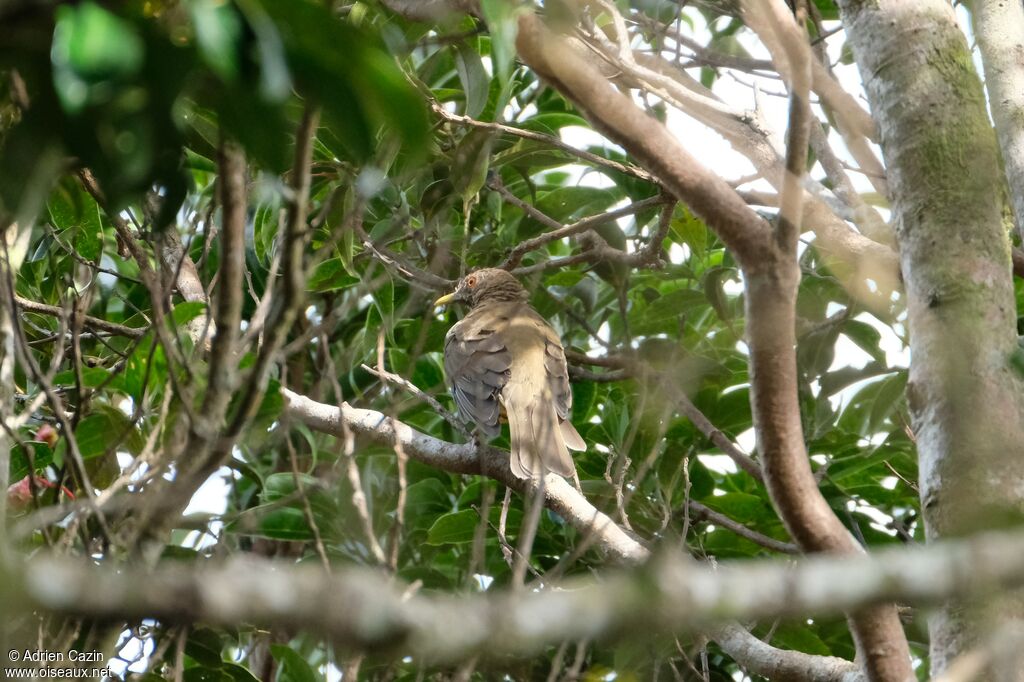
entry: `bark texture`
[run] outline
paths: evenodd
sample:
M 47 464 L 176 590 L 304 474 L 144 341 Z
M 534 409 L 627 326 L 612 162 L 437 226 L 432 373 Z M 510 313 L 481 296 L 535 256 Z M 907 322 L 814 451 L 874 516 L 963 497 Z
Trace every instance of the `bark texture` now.
M 989 93 L 992 116 L 997 132 L 1018 233 L 1024 238 L 1024 4 L 1018 0 L 975 0 L 971 5 L 975 31 L 983 62 L 987 89 Z
M 1015 302 L 1011 278 L 1009 243 L 1002 225 L 999 195 L 1000 179 L 995 137 L 988 121 L 981 84 L 950 4 L 940 0 L 840 0 L 845 23 L 880 132 L 889 177 L 908 308 L 912 355 L 908 395 L 918 447 L 923 514 L 929 540 L 972 532 L 1024 510 L 1024 381 L 1011 362 L 1017 349 Z M 932 673 L 937 674 L 977 641 L 984 625 L 977 610 L 950 604 L 936 612 L 930 623 Z M 1005 611 L 1024 613 L 1014 600 L 1002 600 Z
M 773 228 L 743 203 L 735 191 L 691 156 L 665 126 L 637 107 L 627 95 L 616 90 L 604 75 L 562 35 L 545 27 L 538 17 L 525 13 L 519 20 L 517 47 L 521 59 L 584 111 L 596 129 L 618 143 L 719 234 L 738 261 L 746 278 L 747 341 L 750 349 L 751 397 L 756 435 L 770 497 L 789 531 L 803 551 L 860 554 L 863 550 L 827 505 L 810 467 L 799 413 L 796 378 L 795 300 L 800 277 L 796 254 L 796 226 Z M 913 678 L 908 646 L 894 605 L 876 605 L 851 614 L 851 628 L 869 680 L 904 682 Z

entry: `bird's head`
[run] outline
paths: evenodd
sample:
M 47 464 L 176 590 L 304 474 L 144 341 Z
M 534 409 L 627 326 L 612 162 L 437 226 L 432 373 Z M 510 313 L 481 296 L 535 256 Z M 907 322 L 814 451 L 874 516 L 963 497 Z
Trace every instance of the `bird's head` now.
M 441 297 L 435 301 L 435 307 L 457 302 L 464 302 L 473 307 L 485 302 L 498 301 L 518 301 L 525 300 L 528 296 L 528 292 L 515 277 L 505 270 L 494 268 L 487 268 L 472 272 L 461 279 L 453 292 Z

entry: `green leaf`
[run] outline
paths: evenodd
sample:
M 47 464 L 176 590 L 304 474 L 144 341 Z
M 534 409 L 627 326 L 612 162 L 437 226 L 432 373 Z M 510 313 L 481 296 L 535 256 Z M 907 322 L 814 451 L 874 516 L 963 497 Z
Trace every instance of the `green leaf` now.
M 233 678 L 227 673 L 219 667 L 215 668 L 199 667 L 193 667 L 185 670 L 183 677 L 183 682 L 232 682 Z
M 51 194 L 47 207 L 53 225 L 66 233 L 63 241 L 71 243 L 78 255 L 89 261 L 94 261 L 99 258 L 102 249 L 103 235 L 99 206 L 93 198 L 76 185 L 69 183 L 61 183 Z
M 515 50 L 515 44 L 518 26 L 517 15 L 519 11 L 519 7 L 517 3 L 506 0 L 481 0 L 481 7 L 491 38 L 491 56 L 494 67 L 494 72 L 502 83 L 507 82 L 510 76 Z
M 75 430 L 75 437 L 83 459 L 87 460 L 104 454 L 111 448 L 123 449 L 135 454 L 141 452 L 144 442 L 141 436 L 127 416 L 117 409 L 106 405 L 96 406 L 96 412 L 83 418 Z
M 815 632 L 812 628 L 805 625 L 783 623 L 776 628 L 772 637 L 773 643 L 788 650 L 795 650 L 809 654 L 825 656 L 833 655 L 830 649 Z
M 491 152 L 494 140 L 494 134 L 488 129 L 474 128 L 464 135 L 456 148 L 452 161 L 451 180 L 456 190 L 463 199 L 467 201 L 475 197 L 485 183 L 491 160 Z
M 253 673 L 243 666 L 233 663 L 227 662 L 222 665 L 221 671 L 228 676 L 228 678 L 234 682 L 260 682 L 258 678 Z
M 540 113 L 524 121 L 521 127 L 526 130 L 530 130 L 556 136 L 562 128 L 572 126 L 585 127 L 590 127 L 585 119 L 575 114 L 564 112 L 552 112 L 550 113 Z
M 880 428 L 883 422 L 897 410 L 904 396 L 908 377 L 907 372 L 900 372 L 895 375 L 882 381 L 876 394 L 869 416 L 869 428 L 873 430 Z
M 204 313 L 207 307 L 206 303 L 202 301 L 187 301 L 175 305 L 172 311 L 172 318 L 173 324 L 177 327 L 181 327 Z
M 56 89 L 63 105 L 70 112 L 80 111 L 87 103 L 92 85 L 105 81 L 119 79 L 135 74 L 141 68 L 145 51 L 143 42 L 131 24 L 96 4 L 87 0 L 75 6 L 61 5 L 57 10 L 57 20 L 54 32 L 52 56 Z
M 289 646 L 276 644 L 272 644 L 270 648 L 272 656 L 278 661 L 279 665 L 277 676 L 277 682 L 317 682 L 319 678 L 310 665 L 302 656 Z
M 674 241 L 688 245 L 693 253 L 698 256 L 702 256 L 707 247 L 708 239 L 708 231 L 703 222 L 695 216 L 681 204 L 676 204 L 670 224 L 671 233 L 676 237 Z
M 578 381 L 571 384 L 573 399 L 571 421 L 575 424 L 582 424 L 588 421 L 592 409 L 595 402 L 597 392 L 597 388 L 594 382 L 588 381 Z
M 703 499 L 713 494 L 715 482 L 714 478 L 711 473 L 699 458 L 694 456 L 689 459 L 689 470 L 688 474 L 690 483 L 690 495 L 697 499 Z
M 166 380 L 167 368 L 166 358 L 162 346 L 158 344 L 154 347 L 153 332 L 148 332 L 134 349 L 128 357 L 121 385 L 124 391 L 134 399 L 138 401 L 143 399 L 143 393 L 146 389 L 159 385 Z
M 103 385 L 110 385 L 115 382 L 106 383 L 110 380 L 111 372 L 107 369 L 99 367 L 84 367 L 81 369 L 82 381 L 82 386 L 90 388 L 98 388 Z M 56 386 L 74 386 L 76 379 L 75 370 L 66 370 L 55 375 L 52 383 Z
M 38 471 L 43 469 L 51 463 L 54 451 L 46 443 L 35 441 L 26 441 L 23 446 L 15 446 L 10 449 L 9 479 L 12 483 L 16 483 L 33 471 Z M 31 466 L 24 448 L 30 448 L 32 457 Z
M 407 517 L 413 519 L 426 518 L 449 511 L 453 507 L 448 491 L 442 483 L 436 478 L 428 478 L 412 484 L 407 488 L 406 509 Z
M 185 653 L 196 661 L 206 666 L 212 666 L 219 667 L 222 662 L 222 649 L 224 645 L 220 635 L 212 629 L 205 627 L 200 627 L 190 631 L 185 646 Z
M 360 279 L 351 275 L 341 258 L 331 258 L 320 263 L 307 281 L 307 289 L 312 292 L 322 292 L 346 289 L 359 283 Z
M 408 82 L 390 54 L 367 34 L 340 20 L 326 7 L 318 3 L 262 0 L 259 5 L 275 22 L 287 55 L 290 70 L 301 92 L 323 104 L 325 121 L 330 124 L 338 140 L 356 159 L 365 160 L 371 155 L 378 127 L 384 124 L 399 135 L 405 152 L 415 155 L 424 151 L 428 136 L 428 117 L 422 97 Z
M 239 40 L 242 29 L 241 19 L 232 4 L 210 0 L 189 0 L 188 6 L 194 28 L 200 55 L 213 71 L 225 81 L 235 80 L 239 71 Z
M 680 289 L 655 298 L 648 303 L 638 305 L 629 311 L 628 315 L 632 331 L 637 334 L 650 334 L 663 333 L 676 330 L 681 316 L 707 305 L 705 294 L 701 291 L 685 289 Z
M 483 65 L 480 53 L 465 43 L 459 43 L 454 46 L 455 52 L 455 62 L 459 78 L 463 88 L 465 103 L 465 115 L 477 119 L 487 104 L 490 86 L 490 80 Z
M 808 377 L 817 377 L 825 373 L 832 364 L 835 357 L 835 347 L 837 339 L 841 330 L 839 325 L 828 324 L 821 327 L 816 328 L 799 339 L 797 354 L 798 364 L 802 372 Z
M 313 539 L 313 534 L 308 524 L 303 510 L 296 507 L 283 507 L 268 503 L 246 510 L 225 527 L 230 532 L 279 540 L 308 541 Z
M 709 507 L 724 514 L 741 523 L 749 523 L 768 518 L 773 518 L 774 514 L 765 500 L 758 496 L 739 492 L 732 492 L 717 496 L 713 495 L 704 499 L 703 502 Z
M 1021 376 L 1024 376 L 1024 349 L 1019 346 L 1013 350 L 1010 355 L 1010 366 L 1015 372 Z
M 814 3 L 821 15 L 821 18 L 825 20 L 836 20 L 840 18 L 838 7 L 834 0 L 814 0 Z
M 880 364 L 886 364 L 885 352 L 880 348 L 881 334 L 875 327 L 860 320 L 849 319 L 842 326 L 841 332 Z
M 886 419 L 897 409 L 903 397 L 907 380 L 907 371 L 901 371 L 892 374 L 878 381 L 871 382 L 857 391 L 843 411 L 838 425 L 845 430 L 865 436 L 874 434 Z
M 481 520 L 479 513 L 475 510 L 470 509 L 446 514 L 437 519 L 428 531 L 427 544 L 432 545 L 457 544 L 473 541 L 475 531 Z
M 717 77 L 717 71 L 713 68 L 705 66 L 701 67 L 700 76 L 700 81 L 703 86 L 710 89 Z
M 291 472 L 278 472 L 265 477 L 263 489 L 263 499 L 267 502 L 273 502 L 292 495 L 298 491 L 295 474 Z M 319 489 L 319 480 L 307 474 L 300 474 L 299 478 L 305 491 Z

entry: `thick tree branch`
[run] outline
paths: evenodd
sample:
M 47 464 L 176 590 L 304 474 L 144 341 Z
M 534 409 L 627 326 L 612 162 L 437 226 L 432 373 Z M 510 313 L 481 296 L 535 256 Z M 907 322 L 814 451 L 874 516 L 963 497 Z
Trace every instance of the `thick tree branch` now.
M 796 379 L 795 299 L 799 277 L 794 238 L 782 239 L 781 249 L 770 227 L 747 207 L 731 187 L 699 165 L 664 126 L 640 110 L 627 96 L 615 90 L 597 67 L 586 60 L 563 37 L 547 29 L 535 15 L 525 14 L 519 19 L 518 50 L 524 61 L 584 110 L 598 129 L 620 144 L 719 234 L 743 268 L 747 281 L 747 329 L 751 360 L 752 406 L 770 496 L 793 537 L 804 550 L 857 553 L 862 550 L 828 506 L 810 469 L 799 415 Z M 866 656 L 865 667 L 877 679 L 904 681 L 910 673 L 908 648 L 894 607 L 871 608 L 853 618 L 854 634 Z M 628 43 L 619 40 L 619 58 L 629 63 Z
M 527 64 L 564 94 L 578 103 L 597 129 L 622 146 L 656 176 L 662 183 L 720 235 L 742 264 L 756 269 L 771 240 L 771 230 L 767 223 L 751 209 L 726 182 L 703 167 L 662 124 L 637 107 L 628 97 L 615 89 L 593 62 L 585 59 L 568 43 L 566 38 L 548 29 L 536 15 L 528 13 L 520 17 L 516 49 Z
M 1005 0 L 976 0 L 971 3 L 973 21 L 983 63 L 992 116 L 998 137 L 1018 234 L 1024 240 L 1024 126 L 1020 125 L 1024 117 L 1024 6 L 1021 2 Z
M 968 533 L 1024 511 L 1019 482 L 1024 479 L 1024 380 L 1010 367 L 1010 357 L 1019 352 L 1009 247 L 998 195 L 1001 184 L 996 141 L 987 114 L 984 93 L 952 6 L 943 0 L 884 0 L 874 3 L 840 0 L 844 21 L 871 106 L 880 123 L 881 142 L 894 201 L 893 215 L 906 289 L 912 363 L 907 390 L 918 452 L 922 514 L 929 539 Z M 991 615 L 951 604 L 929 618 L 932 675 L 942 672 L 959 653 L 972 649 L 986 632 Z M 1005 617 L 1019 619 L 1024 613 L 1024 600 L 1013 598 L 998 604 Z
M 629 99 L 614 90 L 593 66 L 583 61 L 563 40 L 543 27 L 535 16 L 520 19 L 519 50 L 524 59 L 585 109 L 597 125 L 647 166 L 716 231 L 736 254 L 748 277 L 748 334 L 750 338 L 754 410 L 765 463 L 772 462 L 769 490 L 793 537 L 805 550 L 859 552 L 859 547 L 827 505 L 810 470 L 797 407 L 794 320 L 796 286 L 799 276 L 794 253 L 784 254 L 772 242 L 762 243 L 764 221 L 752 221 L 731 203 L 743 201 L 724 182 L 703 170 L 661 125 L 638 110 Z M 879 671 L 892 663 L 896 671 L 910 670 L 905 640 L 894 608 L 885 606 L 855 618 L 855 630 L 868 656 L 868 670 Z M 693 197 L 693 188 L 701 186 L 702 196 Z M 700 203 L 714 197 L 714 207 Z M 901 679 L 890 675 L 881 679 Z
M 839 520 L 822 494 L 811 470 L 800 417 L 797 380 L 795 317 L 796 298 L 800 275 L 795 249 L 774 248 L 765 258 L 774 264 L 771 271 L 747 274 L 746 300 L 747 341 L 750 351 L 751 403 L 764 476 L 772 502 L 793 538 L 804 551 L 858 554 L 863 550 Z M 888 682 L 904 682 L 912 676 L 908 646 L 895 607 L 880 604 L 851 615 L 851 627 L 869 677 Z
M 287 415 L 313 429 L 343 437 L 342 419 L 353 433 L 377 443 L 393 447 L 397 441 L 409 457 L 451 472 L 486 475 L 523 494 L 535 492 L 536 482 L 515 477 L 509 469 L 507 453 L 487 446 L 478 447 L 473 443 L 459 445 L 435 439 L 377 411 L 355 408 L 343 403 L 342 408 L 317 402 L 286 389 L 282 389 Z M 623 561 L 638 562 L 647 557 L 647 550 L 636 540 L 627 534 L 613 521 L 594 507 L 563 478 L 550 473 L 545 479 L 544 491 L 548 506 L 584 534 L 595 533 L 598 547 Z
M 562 641 L 607 637 L 630 638 L 708 629 L 725 642 L 726 650 L 747 650 L 757 669 L 778 679 L 851 681 L 859 679 L 851 665 L 832 658 L 792 654 L 786 664 L 772 659 L 772 652 L 743 635 L 728 621 L 786 617 L 828 616 L 891 600 L 927 607 L 950 598 L 983 600 L 1024 584 L 1024 534 L 1004 531 L 922 547 L 885 549 L 871 556 L 745 561 L 710 567 L 673 552 L 664 553 L 642 569 L 609 573 L 598 582 L 587 576 L 537 591 L 505 590 L 470 596 L 413 595 L 380 572 L 354 568 L 326 574 L 323 567 L 247 559 L 185 566 L 171 563 L 152 571 L 123 567 L 117 569 L 46 555 L 13 569 L 4 566 L 0 590 L 5 604 L 102 619 L 133 620 L 152 618 L 168 622 L 303 628 L 353 648 L 433 662 L 459 661 L 476 654 L 525 656 Z
M 516 478 L 509 471 L 506 452 L 486 446 L 471 444 L 458 445 L 430 437 L 376 411 L 354 408 L 346 404 L 342 408 L 317 402 L 286 389 L 282 389 L 287 414 L 313 429 L 340 437 L 345 434 L 341 419 L 353 433 L 377 443 L 393 447 L 397 442 L 409 457 L 450 472 L 487 475 L 524 494 L 537 484 Z M 610 518 L 593 507 L 577 490 L 560 477 L 549 475 L 543 483 L 547 506 L 564 518 L 605 552 L 626 563 L 640 563 L 649 557 L 648 550 L 624 531 Z M 809 661 L 821 658 L 775 648 L 761 642 L 737 625 L 728 623 L 724 626 L 731 638 L 722 646 L 746 664 L 745 655 L 752 652 L 758 653 L 751 661 L 752 669 L 757 670 L 766 660 L 785 669 L 807 665 Z M 823 658 L 816 671 L 840 670 L 834 660 Z M 816 679 L 848 682 L 847 678 L 823 671 Z M 696 511 L 705 512 L 716 522 L 726 523 L 712 511 L 705 508 Z M 778 543 L 778 551 L 792 551 L 792 547 L 786 543 Z M 847 672 L 856 666 L 847 663 Z
M 608 62 L 602 73 L 620 83 L 624 74 L 632 77 L 630 85 L 657 95 L 721 135 L 739 152 L 746 156 L 761 175 L 781 191 L 786 179 L 785 164 L 772 142 L 770 132 L 757 113 L 735 110 L 719 100 L 713 92 L 659 56 L 637 53 L 626 56 L 601 41 L 587 44 Z M 898 261 L 893 250 L 853 230 L 818 197 L 811 194 L 804 199 L 804 223 L 817 237 L 815 245 L 847 289 L 870 308 L 886 308 L 892 291 L 900 288 Z M 882 178 L 884 174 L 879 165 L 877 175 Z M 852 139 L 864 141 L 863 136 L 855 135 Z M 876 284 L 874 291 L 868 284 L 868 280 Z M 878 165 L 869 149 L 868 156 Z
M 775 682 L 866 682 L 867 678 L 855 663 L 836 657 L 811 655 L 796 651 L 788 651 L 785 656 L 778 656 L 778 650 L 759 639 L 742 627 L 728 624 L 711 628 L 706 631 L 722 649 L 737 661 L 741 661 L 746 672 L 764 677 Z

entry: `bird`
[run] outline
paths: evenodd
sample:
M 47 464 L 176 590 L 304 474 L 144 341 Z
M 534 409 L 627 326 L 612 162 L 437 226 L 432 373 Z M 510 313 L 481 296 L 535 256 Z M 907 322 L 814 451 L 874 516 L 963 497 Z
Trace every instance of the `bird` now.
M 454 291 L 437 299 L 435 307 L 457 302 L 469 304 L 471 310 L 447 332 L 444 345 L 444 367 L 460 416 L 466 421 L 475 423 L 479 431 L 490 440 L 501 432 L 500 419 L 504 414 L 510 427 L 510 470 L 519 479 L 540 478 L 549 472 L 565 477 L 575 476 L 575 469 L 569 450 L 586 451 L 586 444 L 570 421 L 572 398 L 563 346 L 556 332 L 528 303 L 528 292 L 512 274 L 496 267 L 472 271 L 459 281 Z

